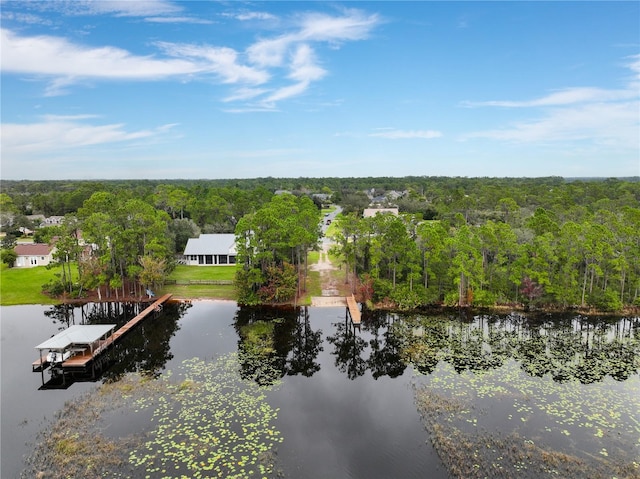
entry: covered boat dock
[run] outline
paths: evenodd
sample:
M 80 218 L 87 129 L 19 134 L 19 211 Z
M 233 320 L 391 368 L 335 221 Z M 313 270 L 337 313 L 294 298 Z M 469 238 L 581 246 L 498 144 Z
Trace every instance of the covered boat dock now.
M 39 360 L 34 361 L 32 365 L 34 371 L 40 371 L 45 369 L 49 366 L 63 365 L 78 356 L 83 357 L 87 356 L 92 358 L 99 353 L 106 340 L 114 331 L 116 324 L 101 324 L 97 325 L 72 325 L 67 329 L 57 334 L 35 347 L 35 349 L 39 350 L 40 356 Z
M 114 332 L 117 324 L 78 325 L 74 325 L 52 337 L 35 347 L 40 353 L 40 358 L 32 363 L 32 370 L 42 372 L 42 378 L 44 386 L 44 370 L 50 366 L 53 373 L 62 373 L 64 383 L 65 372 L 78 373 L 91 373 L 94 378 L 96 368 L 101 369 L 104 362 L 103 353 L 131 329 L 143 320 L 149 315 L 158 315 L 162 310 L 162 305 L 171 298 L 172 294 L 166 294 L 159 298 L 137 315 Z

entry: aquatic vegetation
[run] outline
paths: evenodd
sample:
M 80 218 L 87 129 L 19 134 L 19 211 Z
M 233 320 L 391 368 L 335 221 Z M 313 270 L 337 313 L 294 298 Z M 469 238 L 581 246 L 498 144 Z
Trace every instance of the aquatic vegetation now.
M 574 379 L 560 384 L 548 375 L 542 378 L 533 377 L 521 370 L 516 361 L 510 360 L 501 367 L 480 373 L 471 371 L 457 372 L 456 367 L 443 361 L 430 376 L 416 378 L 415 400 L 433 444 L 451 475 L 462 478 L 501 477 L 538 478 L 543 477 L 640 478 L 640 423 L 637 418 L 640 407 L 640 377 L 636 376 L 626 381 L 624 392 L 612 378 L 606 378 L 601 383 L 585 385 Z
M 77 401 L 68 404 L 48 430 L 44 432 L 31 457 L 23 477 L 112 478 L 134 477 L 163 478 L 232 478 L 271 477 L 280 473 L 276 468 L 276 447 L 282 440 L 280 433 L 273 425 L 278 413 L 266 400 L 268 389 L 239 377 L 240 365 L 236 354 L 230 354 L 214 360 L 191 359 L 184 362 L 179 370 L 165 373 L 159 380 L 140 374 L 126 374 L 121 380 L 107 383 Z M 130 420 L 150 414 L 151 422 L 141 434 L 110 438 L 105 431 L 107 418 L 113 419 L 115 413 L 124 414 Z
M 155 428 L 146 434 L 151 438 L 130 454 L 130 463 L 136 467 L 144 468 L 151 477 L 222 477 L 227 478 L 262 477 L 273 472 L 273 449 L 282 439 L 272 424 L 278 412 L 266 403 L 265 389 L 252 382 L 241 382 L 237 376 L 238 364 L 236 355 L 231 355 L 212 362 L 194 358 L 183 363 L 185 380 L 168 395 L 139 398 L 136 402 L 138 409 L 153 408 Z

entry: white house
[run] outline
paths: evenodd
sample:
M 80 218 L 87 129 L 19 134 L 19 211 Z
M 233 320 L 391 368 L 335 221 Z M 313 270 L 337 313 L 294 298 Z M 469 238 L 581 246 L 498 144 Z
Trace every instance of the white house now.
M 26 267 L 45 266 L 52 262 L 52 255 L 55 248 L 47 244 L 37 243 L 19 243 L 15 246 L 15 250 L 17 257 L 15 263 L 15 267 Z
M 188 241 L 184 251 L 184 258 L 187 265 L 236 265 L 236 259 L 235 234 L 202 234 L 197 238 L 190 238 Z

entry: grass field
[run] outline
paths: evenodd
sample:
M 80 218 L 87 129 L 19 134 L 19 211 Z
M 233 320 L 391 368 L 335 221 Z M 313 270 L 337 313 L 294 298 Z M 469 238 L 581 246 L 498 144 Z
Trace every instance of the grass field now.
M 198 285 L 172 284 L 170 285 L 166 285 L 155 293 L 159 296 L 167 293 L 171 293 L 174 299 L 178 300 L 183 299 L 187 300 L 194 299 L 208 299 L 231 300 L 235 300 L 236 296 L 234 285 Z
M 60 302 L 45 295 L 41 292 L 43 285 L 55 279 L 55 275 L 59 270 L 59 268 L 49 269 L 43 266 L 28 268 L 8 268 L 4 263 L 0 268 L 0 305 L 41 304 L 56 304 Z
M 178 283 L 182 283 L 191 280 L 233 280 L 235 275 L 236 270 L 236 266 L 192 266 L 178 265 L 168 278 L 170 280 L 174 280 Z
M 320 273 L 316 271 L 309 271 L 307 276 L 306 287 L 306 291 L 301 296 L 298 301 L 298 306 L 311 306 L 311 296 L 322 296 L 322 289 Z
M 218 299 L 235 300 L 236 296 L 234 285 L 187 284 L 190 281 L 230 281 L 234 279 L 236 267 L 232 266 L 192 266 L 178 265 L 168 278 L 169 281 L 175 281 L 177 284 L 167 284 L 156 294 L 172 293 L 175 299 Z

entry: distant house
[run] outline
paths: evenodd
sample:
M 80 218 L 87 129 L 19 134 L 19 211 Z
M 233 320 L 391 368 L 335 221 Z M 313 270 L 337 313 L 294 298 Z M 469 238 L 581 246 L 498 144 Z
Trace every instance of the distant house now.
M 363 211 L 363 216 L 364 218 L 371 217 L 375 216 L 376 214 L 385 213 L 390 213 L 397 216 L 399 213 L 399 209 L 397 208 L 368 208 Z
M 235 234 L 202 234 L 197 238 L 190 238 L 188 241 L 184 251 L 184 258 L 187 265 L 236 265 L 236 259 Z
M 61 225 L 64 219 L 64 216 L 52 216 L 46 217 L 41 214 L 36 214 L 34 215 L 28 215 L 27 218 L 31 221 L 38 227 L 52 226 L 57 225 Z
M 55 247 L 41 243 L 20 243 L 15 246 L 15 250 L 17 257 L 15 263 L 15 267 L 26 267 L 45 266 L 51 263 L 54 257 L 52 257 Z

